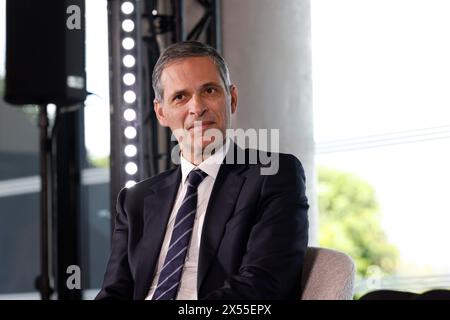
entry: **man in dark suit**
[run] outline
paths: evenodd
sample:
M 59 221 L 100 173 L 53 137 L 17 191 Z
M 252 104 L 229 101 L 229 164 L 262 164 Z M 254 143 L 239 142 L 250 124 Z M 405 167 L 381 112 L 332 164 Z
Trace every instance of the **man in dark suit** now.
M 99 299 L 292 299 L 298 297 L 301 272 L 308 240 L 307 199 L 305 195 L 305 174 L 298 159 L 288 154 L 268 153 L 239 148 L 226 133 L 230 127 L 230 118 L 237 108 L 237 88 L 230 83 L 228 69 L 225 62 L 215 49 L 196 42 L 182 42 L 168 47 L 159 58 L 153 73 L 153 85 L 155 92 L 154 108 L 160 124 L 171 128 L 180 145 L 180 166 L 143 181 L 119 193 L 111 253 Z M 267 159 L 277 161 L 276 170 L 267 174 Z M 207 133 L 212 131 L 216 133 L 213 139 Z

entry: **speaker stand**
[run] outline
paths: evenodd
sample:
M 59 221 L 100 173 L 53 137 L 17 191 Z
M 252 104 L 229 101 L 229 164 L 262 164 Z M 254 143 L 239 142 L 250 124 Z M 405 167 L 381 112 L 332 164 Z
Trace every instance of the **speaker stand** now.
M 49 213 L 48 209 L 49 197 L 48 187 L 49 147 L 50 146 L 48 136 L 48 122 L 47 105 L 40 105 L 39 121 L 40 137 L 40 170 L 41 182 L 40 205 L 41 232 L 40 236 L 41 240 L 40 247 L 41 245 L 41 273 L 36 280 L 36 287 L 40 292 L 42 300 L 49 300 L 53 290 L 50 285 L 49 268 Z

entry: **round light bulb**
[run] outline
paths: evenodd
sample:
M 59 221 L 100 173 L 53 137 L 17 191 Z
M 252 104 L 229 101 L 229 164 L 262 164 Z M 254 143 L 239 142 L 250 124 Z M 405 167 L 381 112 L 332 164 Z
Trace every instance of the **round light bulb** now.
M 124 148 L 124 152 L 127 157 L 134 157 L 137 153 L 137 149 L 135 145 L 130 144 L 128 145 Z
M 130 73 L 126 73 L 125 75 L 124 73 L 123 80 L 124 84 L 128 85 L 132 85 L 134 84 L 136 79 L 134 75 L 135 74 Z
M 135 60 L 134 56 L 130 55 L 127 55 L 123 57 L 123 63 L 126 67 L 130 68 L 134 66 L 136 61 Z
M 136 183 L 136 181 L 132 180 L 130 180 L 126 182 L 125 186 L 126 188 L 130 188 L 134 186 Z
M 121 9 L 124 14 L 129 14 L 133 12 L 134 10 L 134 6 L 131 2 L 127 1 L 125 2 L 121 5 Z
M 122 44 L 123 48 L 127 50 L 130 50 L 135 47 L 134 46 L 135 44 L 133 39 L 129 37 L 127 37 L 123 39 Z
M 131 126 L 129 126 L 125 128 L 124 133 L 125 137 L 129 139 L 133 139 L 137 136 L 137 132 L 135 128 Z
M 123 115 L 125 120 L 128 121 L 132 121 L 136 119 L 136 114 L 135 110 L 134 110 L 130 108 L 129 108 L 125 110 Z
M 133 31 L 135 26 L 133 21 L 131 19 L 127 19 L 122 22 L 122 28 L 125 32 L 129 32 Z
M 138 168 L 136 164 L 137 163 L 132 162 L 128 162 L 125 166 L 125 170 L 128 175 L 133 175 L 137 173 Z
M 130 104 L 134 102 L 135 102 L 136 98 L 136 95 L 134 91 L 130 90 L 129 90 L 125 92 L 123 97 L 124 97 L 125 102 L 130 103 Z

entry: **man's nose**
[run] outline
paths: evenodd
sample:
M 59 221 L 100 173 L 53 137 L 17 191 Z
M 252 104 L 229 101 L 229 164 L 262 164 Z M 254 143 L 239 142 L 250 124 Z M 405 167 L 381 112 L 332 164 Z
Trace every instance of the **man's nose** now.
M 193 95 L 193 96 L 190 102 L 189 109 L 189 113 L 195 116 L 196 117 L 200 117 L 207 111 L 207 107 L 205 103 L 202 98 L 197 95 Z

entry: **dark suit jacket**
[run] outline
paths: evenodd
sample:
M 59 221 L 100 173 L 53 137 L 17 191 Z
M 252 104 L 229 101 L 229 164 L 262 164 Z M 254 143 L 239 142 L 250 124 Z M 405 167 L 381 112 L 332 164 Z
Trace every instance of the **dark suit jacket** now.
M 279 154 L 279 172 L 274 175 L 261 175 L 261 162 L 249 164 L 251 150 L 245 150 L 246 164 L 221 164 L 206 211 L 199 252 L 197 291 L 199 299 L 289 299 L 298 297 L 301 272 L 308 241 L 307 199 L 305 195 L 305 178 L 303 169 L 298 159 L 288 154 Z M 112 250 L 102 288 L 96 299 L 145 299 L 152 282 L 167 224 L 181 179 L 181 167 L 178 167 L 143 181 L 128 189 L 124 189 L 118 194 L 117 213 L 112 241 Z M 234 145 L 235 153 L 244 151 Z

